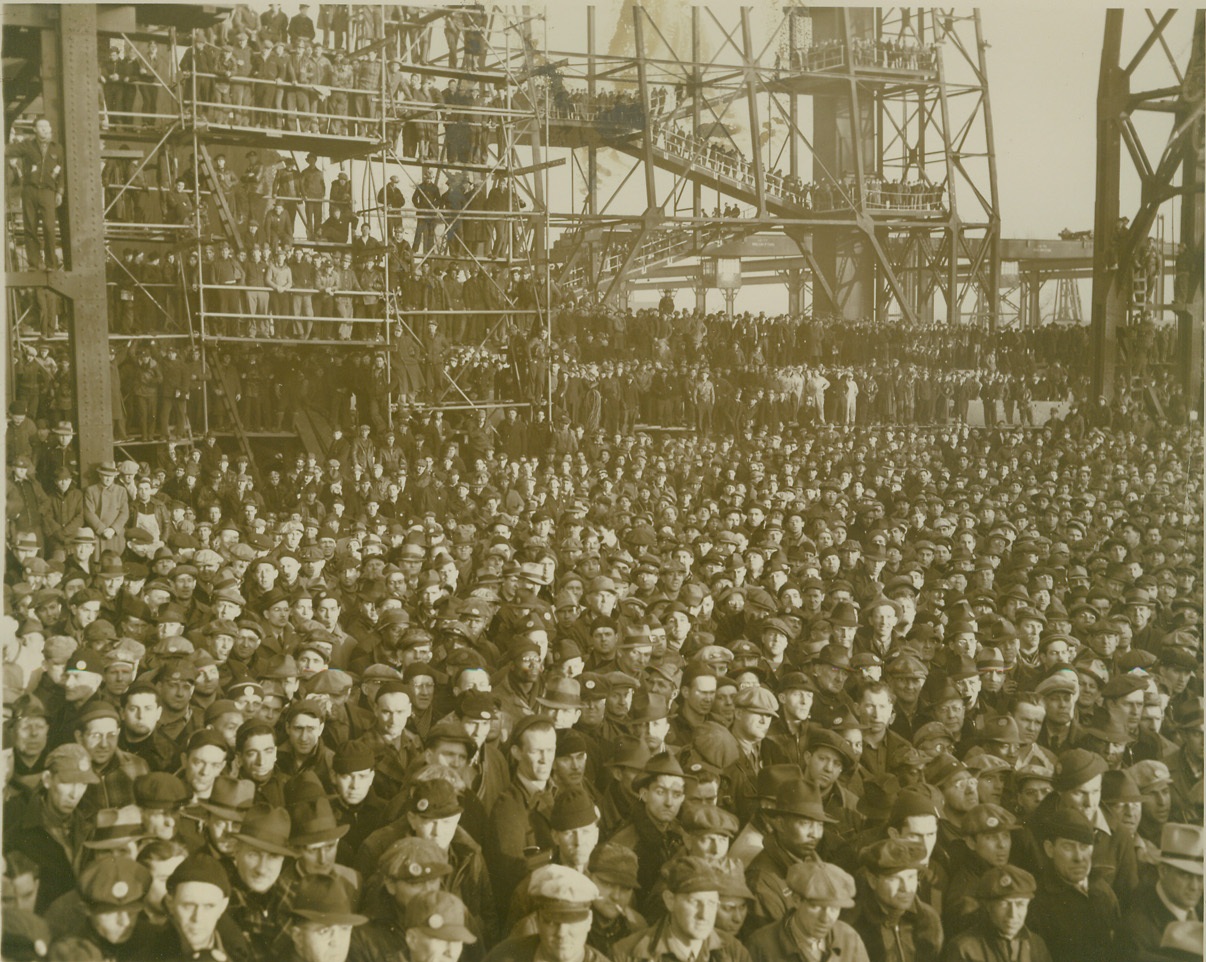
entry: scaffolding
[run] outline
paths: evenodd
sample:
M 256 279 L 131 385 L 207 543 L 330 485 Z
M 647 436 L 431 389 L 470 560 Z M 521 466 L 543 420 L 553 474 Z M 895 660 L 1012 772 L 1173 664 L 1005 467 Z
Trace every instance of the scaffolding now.
M 143 7 L 111 28 L 102 12 L 96 22 L 103 221 L 107 339 L 116 356 L 111 373 L 120 378 L 124 356 L 147 345 L 193 359 L 163 376 L 188 376 L 200 396 L 177 402 L 165 385 L 156 431 L 116 438 L 122 453 L 137 458 L 139 448 L 211 433 L 233 437 L 255 465 L 253 440 L 297 438 L 315 455 L 324 455 L 332 429 L 370 416 L 385 425 L 417 409 L 547 405 L 549 384 L 521 383 L 509 338 L 536 337 L 548 352 L 551 288 L 537 282 L 549 235 L 547 136 L 529 89 L 536 22 L 527 8 L 473 4 L 410 11 L 381 4 L 353 23 L 346 49 L 333 54 L 335 84 L 327 84 L 294 53 L 287 82 L 250 75 L 249 58 L 214 43 L 228 33 L 235 51 L 246 50 L 220 9 L 176 27 L 169 4 L 161 17 Z M 323 369 L 349 355 L 372 356 L 373 382 L 353 385 L 344 412 L 309 410 L 266 412 L 271 404 L 249 404 L 233 358 L 280 358 L 292 352 L 310 369 Z M 68 338 L 69 328 L 45 321 L 54 290 L 40 285 L 17 240 L 24 233 L 19 210 L 9 209 L 8 247 L 10 339 L 15 349 Z M 262 243 L 307 268 L 313 288 L 272 286 L 254 248 Z M 47 106 L 37 83 L 24 103 L 7 103 L 10 134 Z M 320 170 L 322 189 L 302 191 L 302 171 Z M 21 44 L 6 13 L 5 56 Z M 46 65 L 31 48 L 24 52 L 45 87 Z M 337 168 L 349 189 L 336 200 L 330 186 Z M 419 191 L 431 208 L 418 212 L 405 202 Z M 465 273 L 481 296 L 465 306 Z M 26 289 L 10 281 L 33 274 L 36 284 Z M 415 246 L 400 240 L 414 230 Z M 365 395 L 384 386 L 384 397 Z
M 553 306 L 562 294 L 604 307 L 622 303 L 633 282 L 685 263 L 702 306 L 704 257 L 742 257 L 768 233 L 788 241 L 803 263 L 772 278 L 789 286 L 793 310 L 854 318 L 895 316 L 926 324 L 941 296 L 951 324 L 970 317 L 965 302 L 997 303 L 999 215 L 983 40 L 977 15 L 939 9 L 783 7 L 756 35 L 749 8 L 692 7 L 689 23 L 660 23 L 641 5 L 626 5 L 618 41 L 602 51 L 593 7 L 586 8 L 586 51 L 550 49 L 547 23 L 527 7 L 472 5 L 434 7 L 365 6 L 327 83 L 319 83 L 295 52 L 289 70 L 249 73 L 240 57 L 211 42 L 229 32 L 229 9 L 169 5 L 88 8 L 92 30 L 91 84 L 65 86 L 60 99 L 99 126 L 103 242 L 98 243 L 107 305 L 87 310 L 104 324 L 103 342 L 129 354 L 173 344 L 194 389 L 191 404 L 169 400 L 166 421 L 185 439 L 217 429 L 251 451 L 252 441 L 295 438 L 322 456 L 330 427 L 369 418 L 386 425 L 416 408 L 552 404 L 551 338 Z M 284 364 L 294 353 L 322 376 L 339 371 L 340 383 L 285 385 L 296 404 L 273 406 L 240 390 L 238 358 L 254 354 Z M 247 225 L 262 220 L 273 241 L 287 240 L 288 259 L 316 263 L 312 287 L 269 285 Z M 10 249 L 10 306 L 36 344 L 29 323 L 42 320 L 43 281 Z M 94 368 L 78 413 L 108 410 L 109 379 L 122 376 L 121 360 L 102 371 L 78 340 L 78 310 L 71 308 L 75 356 Z M 334 207 L 371 229 L 356 253 L 370 260 L 370 284 L 340 264 L 321 263 L 351 239 Z M 389 198 L 425 190 L 425 169 L 436 193 L 456 197 L 435 217 Z M 61 82 L 45 55 L 55 18 L 31 13 L 43 32 L 43 56 L 15 60 Z M 475 306 L 460 306 L 443 279 L 460 267 L 469 271 Z M 96 38 L 119 45 L 133 76 L 107 73 Z M 440 36 L 453 19 L 474 53 L 454 60 Z M 325 171 L 317 214 L 303 177 L 311 154 Z M 40 105 L 37 91 L 7 103 L 10 130 Z M 338 168 L 349 188 L 333 204 L 328 182 Z M 409 253 L 393 241 L 397 223 L 417 236 Z M 995 308 L 970 314 L 974 322 L 995 323 Z M 275 415 L 299 407 L 291 424 Z M 319 411 L 314 400 L 338 399 Z
M 749 238 L 774 231 L 791 237 L 804 261 L 804 273 L 787 278 L 794 308 L 851 318 L 896 316 L 919 324 L 932 321 L 935 297 L 944 299 L 948 323 L 960 323 L 967 315 L 992 325 L 996 313 L 972 314 L 974 299 L 995 305 L 999 276 L 999 214 L 985 52 L 978 14 L 935 8 L 824 8 L 787 4 L 755 36 L 751 8 L 691 7 L 689 32 L 681 22 L 660 22 L 640 4 L 629 7 L 632 22 L 620 24 L 632 54 L 598 51 L 593 10 L 587 10 L 587 53 L 551 50 L 556 67 L 550 86 L 582 88 L 581 107 L 554 112 L 553 143 L 586 151 L 586 164 L 575 158 L 574 169 L 587 187 L 576 219 L 554 247 L 559 285 L 617 303 L 626 287 L 672 260 L 700 259 L 722 247 L 735 256 L 758 253 Z M 637 105 L 633 117 L 615 110 L 600 124 L 597 103 L 605 90 Z M 609 167 L 621 185 L 601 200 L 598 170 Z M 621 188 L 643 174 L 643 210 L 633 214 L 632 192 Z M 701 303 L 702 260 L 691 282 Z

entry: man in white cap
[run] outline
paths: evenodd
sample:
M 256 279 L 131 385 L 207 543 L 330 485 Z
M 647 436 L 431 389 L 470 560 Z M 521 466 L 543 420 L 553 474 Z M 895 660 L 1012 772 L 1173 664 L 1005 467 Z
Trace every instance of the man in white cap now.
M 537 958 L 543 962 L 607 962 L 606 958 L 587 943 L 593 919 L 592 903 L 600 897 L 599 889 L 586 875 L 566 866 L 546 865 L 533 874 L 529 891 L 536 910 L 537 934 L 510 938 L 497 945 L 486 957 L 485 962 L 534 962 Z
M 1162 830 L 1156 880 L 1144 882 L 1135 893 L 1125 912 L 1119 932 L 1118 944 L 1125 954 L 1138 958 L 1158 950 L 1163 931 L 1170 923 L 1197 920 L 1203 893 L 1203 866 L 1206 853 L 1206 833 L 1201 826 L 1167 822 Z

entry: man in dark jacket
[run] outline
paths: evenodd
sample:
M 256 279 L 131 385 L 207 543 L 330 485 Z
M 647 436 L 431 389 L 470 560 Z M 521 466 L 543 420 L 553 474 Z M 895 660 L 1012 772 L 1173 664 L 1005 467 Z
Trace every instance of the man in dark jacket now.
M 901 962 L 937 962 L 944 942 L 939 918 L 932 908 L 917 898 L 918 875 L 925 861 L 925 847 L 923 843 L 890 838 L 867 846 L 860 855 L 866 889 L 856 906 L 849 921 L 864 942 L 870 962 L 897 960 Z
M 1011 962 L 1024 959 L 1030 962 L 1051 962 L 1051 956 L 1042 937 L 1026 928 L 1028 910 L 1036 892 L 1035 879 L 1027 872 L 1010 864 L 989 869 L 968 893 L 980 902 L 981 910 L 970 928 L 949 942 L 942 956 L 943 962 Z
M 1119 901 L 1107 882 L 1090 876 L 1093 861 L 1095 836 L 1092 824 L 1079 812 L 1062 808 L 1045 825 L 1045 836 L 1042 843 L 1046 863 L 1039 877 L 1036 897 L 1030 918 L 1034 930 L 1044 938 L 1054 958 L 1062 962 L 1087 962 L 1110 957 L 1115 933 L 1120 920 Z

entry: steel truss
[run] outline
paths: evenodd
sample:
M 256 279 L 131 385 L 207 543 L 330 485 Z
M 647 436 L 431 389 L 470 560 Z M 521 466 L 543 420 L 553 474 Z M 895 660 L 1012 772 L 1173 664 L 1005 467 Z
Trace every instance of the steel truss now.
M 552 143 L 576 149 L 572 168 L 587 185 L 576 222 L 553 248 L 562 287 L 598 292 L 604 302 L 615 300 L 628 282 L 650 268 L 759 231 L 778 230 L 795 240 L 805 258 L 814 310 L 854 317 L 899 315 L 916 322 L 932 318 L 934 297 L 942 296 L 949 321 L 958 322 L 979 294 L 995 305 L 999 274 L 999 215 L 985 51 L 978 15 L 921 8 L 820 8 L 789 5 L 766 37 L 754 37 L 749 11 L 691 7 L 690 52 L 677 50 L 671 25 L 658 24 L 642 6 L 632 6 L 632 56 L 597 53 L 593 10 L 587 10 L 588 54 L 552 50 L 557 84 L 584 87 L 591 105 L 605 89 L 634 93 L 642 111 L 637 123 L 605 122 L 583 111 L 553 112 Z M 599 203 L 599 151 L 607 151 L 607 167 L 628 160 L 612 196 Z M 624 211 L 623 187 L 643 174 L 644 210 L 635 216 Z M 704 194 L 726 207 L 737 206 L 740 216 L 708 217 Z
M 1094 393 L 1112 397 L 1116 388 L 1119 347 L 1129 327 L 1142 322 L 1148 311 L 1172 310 L 1178 322 L 1180 379 L 1189 399 L 1199 398 L 1202 390 L 1204 116 L 1203 81 L 1206 16 L 1202 11 L 1169 9 L 1158 16 L 1149 9 L 1127 21 L 1123 10 L 1107 10 L 1097 101 L 1097 177 L 1092 305 Z M 1138 303 L 1134 291 L 1141 271 L 1135 271 L 1137 253 L 1146 248 L 1160 209 L 1178 198 L 1180 252 L 1175 254 L 1175 293 L 1171 303 Z M 1124 145 L 1129 163 L 1126 173 L 1139 181 L 1139 205 L 1127 224 L 1120 224 Z M 1179 61 L 1173 47 L 1182 48 L 1188 34 L 1188 53 Z M 1169 254 L 1159 244 L 1159 258 Z
M 85 467 L 113 456 L 107 340 L 111 346 L 151 339 L 199 346 L 205 367 L 212 369 L 218 349 L 230 343 L 294 348 L 317 358 L 343 348 L 383 354 L 391 374 L 407 343 L 422 342 L 429 317 L 443 330 L 479 322 L 485 334 L 458 346 L 506 350 L 496 344 L 505 325 L 519 324 L 548 345 L 550 289 L 546 281 L 534 309 L 521 311 L 506 293 L 508 274 L 544 263 L 549 235 L 548 170 L 562 161 L 545 161 L 547 118 L 538 112 L 531 73 L 544 39 L 535 37 L 529 8 L 503 5 L 436 8 L 426 12 L 420 26 L 439 36 L 438 21 L 451 13 L 480 12 L 485 53 L 453 65 L 441 40 L 420 64 L 414 47 L 402 50 L 404 75 L 482 85 L 483 101 L 469 106 L 432 104 L 388 92 L 386 65 L 401 45 L 383 5 L 379 11 L 385 37 L 361 36 L 355 54 L 376 60 L 380 84 L 373 89 L 323 88 L 322 95 L 342 94 L 366 110 L 318 114 L 321 124 L 291 105 L 261 107 L 253 96 L 244 110 L 213 94 L 215 76 L 192 68 L 196 51 L 224 12 L 221 8 L 119 8 L 110 14 L 91 4 L 36 9 L 11 6 L 5 11 L 5 60 L 41 37 L 39 53 L 15 62 L 6 105 L 8 127 L 31 125 L 34 112 L 48 112 L 73 158 L 76 135 L 99 146 L 99 161 L 72 163 L 72 169 L 102 169 L 102 178 L 69 178 L 70 212 L 96 218 L 94 231 L 75 226 L 67 270 L 49 277 L 26 269 L 19 243 L 20 221 L 9 218 L 9 304 L 14 342 L 42 339 L 31 329 L 34 288 L 67 298 L 67 315 L 81 316 L 70 280 L 94 256 L 88 316 L 95 337 L 81 353 L 81 324 L 70 326 L 79 374 L 77 393 L 82 438 L 88 438 L 81 461 Z M 185 266 L 191 253 L 201 262 L 207 245 L 226 241 L 238 252 L 244 247 L 231 195 L 217 188 L 216 154 L 225 153 L 235 166 L 253 148 L 272 164 L 317 153 L 325 166 L 337 165 L 352 177 L 354 215 L 374 225 L 377 238 L 388 238 L 389 219 L 376 194 L 396 173 L 408 200 L 426 166 L 446 176 L 478 177 L 488 190 L 492 177 L 510 186 L 526 210 L 468 211 L 448 222 L 483 224 L 503 242 L 482 254 L 444 234 L 437 248 L 415 258 L 430 269 L 464 264 L 489 277 L 495 304 L 488 310 L 407 310 L 387 279 L 379 317 L 277 318 L 271 337 L 243 312 L 244 286 L 219 290 Z M 441 136 L 433 156 L 407 156 L 401 145 L 403 124 L 418 121 L 442 132 L 444 121 L 459 114 L 490 129 L 484 155 L 477 151 L 472 163 L 448 156 Z M 473 387 L 457 370 L 444 370 L 425 397 L 390 395 L 388 419 L 415 406 L 461 410 L 507 403 Z M 104 101 L 97 47 L 117 43 L 142 65 L 138 103 L 129 109 Z M 206 384 L 199 422 L 187 425 L 190 431 L 210 430 L 214 405 L 229 403 L 234 436 L 250 456 L 249 433 L 240 421 L 228 372 Z M 193 213 L 186 223 L 167 223 L 165 195 L 179 176 L 185 179 Z M 324 447 L 329 439 L 309 428 L 323 418 L 308 418 L 271 436 L 302 436 L 307 447 Z M 92 61 L 60 70 L 58 34 L 64 48 L 89 47 Z M 134 265 L 171 255 L 175 266 L 147 280 Z M 137 330 L 123 329 L 124 303 L 136 299 L 141 309 Z M 330 337 L 284 337 L 300 324 L 318 324 Z M 546 384 L 524 389 L 525 404 L 548 403 Z M 329 250 L 329 244 L 298 239 L 295 246 Z M 91 236 L 97 241 L 78 251 L 76 241 Z M 66 116 L 53 110 L 60 101 L 74 112 Z M 264 129 L 265 120 L 279 120 L 282 129 Z M 90 81 L 61 85 L 63 75 Z M 362 300 L 366 292 L 333 292 Z M 497 90 L 503 103 L 484 103 Z M 161 56 L 149 60 L 152 42 Z

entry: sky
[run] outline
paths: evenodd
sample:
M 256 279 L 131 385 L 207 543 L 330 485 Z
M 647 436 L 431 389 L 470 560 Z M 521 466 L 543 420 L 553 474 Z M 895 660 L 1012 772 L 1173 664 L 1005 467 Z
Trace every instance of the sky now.
M 1062 229 L 1092 229 L 1095 192 L 1095 104 L 1106 8 L 1100 0 L 997 0 L 981 7 L 996 155 L 1003 238 L 1055 238 Z M 536 46 L 583 53 L 587 50 L 585 0 L 532 0 Z M 598 50 L 632 55 L 631 0 L 594 0 Z M 690 2 L 683 0 L 641 0 L 659 28 L 684 58 L 690 53 Z M 562 212 L 581 209 L 582 179 L 568 163 L 549 171 L 550 205 Z M 782 20 L 785 0 L 748 0 L 756 51 Z M 747 288 L 739 296 L 738 309 L 784 309 L 786 300 L 784 289 L 777 287 Z M 1166 33 L 1172 54 L 1182 63 L 1187 59 L 1193 11 L 1181 10 Z M 1137 115 L 1136 122 L 1155 156 L 1171 125 L 1163 115 Z M 620 191 L 618 212 L 637 215 L 644 206 L 643 178 L 638 170 Z M 605 174 L 601 201 L 629 169 L 629 162 L 602 150 L 599 161 Z M 1124 153 L 1122 195 L 1122 213 L 1132 212 L 1138 204 L 1138 184 Z M 1136 34 L 1148 25 L 1142 7 L 1128 6 L 1123 50 L 1137 46 Z M 739 6 L 732 0 L 714 0 L 710 7 L 727 29 L 737 23 Z M 1166 66 L 1135 77 L 1135 88 L 1162 87 L 1173 81 Z M 705 47 L 722 37 L 704 12 Z M 652 291 L 633 303 L 640 307 L 659 296 Z M 1162 59 L 1157 48 L 1147 61 L 1159 67 Z M 704 200 L 709 209 L 718 202 L 714 192 Z M 669 175 L 658 173 L 659 185 L 669 186 Z M 810 111 L 808 97 L 799 98 L 805 115 Z M 286 0 L 285 11 L 295 12 L 296 0 Z M 1176 222 L 1177 210 L 1169 206 L 1168 222 Z M 746 108 L 739 100 L 736 112 L 739 121 Z M 809 162 L 804 160 L 803 178 L 810 179 Z M 800 128 L 808 131 L 811 122 L 803 115 Z M 402 174 L 417 177 L 417 169 L 407 168 Z M 1088 310 L 1088 284 L 1081 295 Z M 958 58 L 948 55 L 943 62 L 954 65 Z M 958 12 L 967 14 L 974 8 L 965 4 Z M 585 167 L 585 151 L 579 151 L 580 164 Z M 960 193 L 960 212 L 968 209 Z M 252 0 L 256 10 L 267 4 Z
M 1054 238 L 1061 229 L 1084 230 L 1093 227 L 1095 188 L 1095 127 L 1096 95 L 1105 21 L 1105 4 L 1074 0 L 1040 3 L 1026 2 L 994 3 L 981 7 L 996 155 L 1002 237 Z M 549 43 L 552 48 L 584 49 L 585 35 L 581 18 L 563 18 L 560 5 L 549 8 Z M 689 23 L 685 4 L 674 0 L 646 0 L 655 18 L 669 30 Z M 1188 52 L 1191 12 L 1183 9 L 1168 30 L 1170 50 L 1183 63 Z M 599 35 L 604 37 L 622 15 L 620 0 L 601 0 L 596 4 Z M 1162 86 L 1172 82 L 1157 49 L 1148 61 L 1161 68 L 1136 77 L 1135 87 Z M 781 6 L 776 0 L 762 0 L 753 7 L 754 30 L 769 28 Z M 1123 157 L 1122 212 L 1138 206 L 1138 185 Z M 776 302 L 783 296 L 777 287 L 746 290 L 738 301 L 738 309 L 751 309 L 773 291 Z M 1147 26 L 1142 9 L 1134 6 L 1125 18 L 1125 36 L 1134 50 L 1136 33 Z M 1155 135 L 1155 144 L 1161 144 L 1169 126 L 1163 117 L 1138 118 L 1142 133 Z M 1084 307 L 1088 308 L 1088 286 L 1083 284 Z M 657 297 L 650 293 L 636 303 Z

